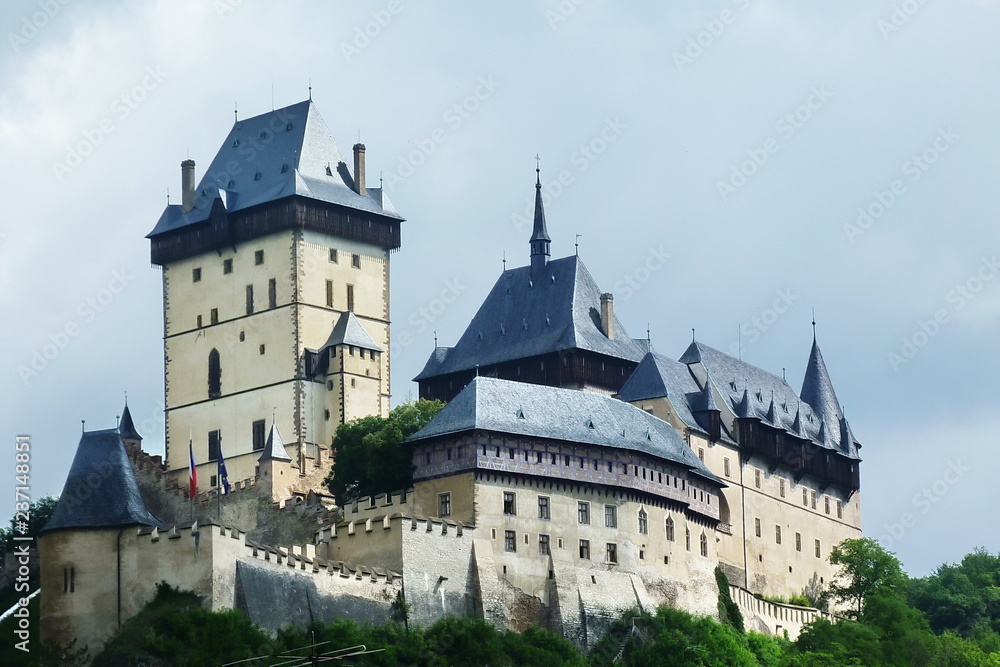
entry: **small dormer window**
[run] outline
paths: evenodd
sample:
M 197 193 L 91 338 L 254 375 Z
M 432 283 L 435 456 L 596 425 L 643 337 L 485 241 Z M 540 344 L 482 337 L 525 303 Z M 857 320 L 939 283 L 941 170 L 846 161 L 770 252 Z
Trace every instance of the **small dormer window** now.
M 235 138 L 234 139 L 232 145 L 233 148 L 235 148 L 239 146 L 239 140 Z
M 262 176 L 262 175 L 259 169 L 255 171 L 254 180 L 255 181 L 260 181 Z
M 293 124 L 290 122 L 289 121 L 286 125 L 285 130 L 287 131 L 291 131 L 293 128 Z
M 288 165 L 289 164 L 285 163 L 281 165 L 280 173 L 286 173 L 288 170 Z

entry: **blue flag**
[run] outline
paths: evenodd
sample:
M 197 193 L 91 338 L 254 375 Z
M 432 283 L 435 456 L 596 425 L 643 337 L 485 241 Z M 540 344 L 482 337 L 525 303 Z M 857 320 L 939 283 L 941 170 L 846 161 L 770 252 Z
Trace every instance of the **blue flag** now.
M 218 468 L 219 480 L 224 494 L 228 495 L 230 491 L 230 485 L 228 481 L 228 474 L 221 448 L 221 442 L 220 444 L 219 451 Z

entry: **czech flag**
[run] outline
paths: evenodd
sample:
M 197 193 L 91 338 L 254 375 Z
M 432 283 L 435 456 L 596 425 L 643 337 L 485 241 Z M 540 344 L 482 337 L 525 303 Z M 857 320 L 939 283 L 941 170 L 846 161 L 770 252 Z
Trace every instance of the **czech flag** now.
M 189 439 L 189 498 L 193 498 L 197 492 L 197 468 L 196 470 L 193 454 L 193 441 Z
M 220 443 L 218 465 L 218 473 L 220 484 L 224 494 L 227 495 L 230 491 L 230 485 L 228 481 L 228 474 Z

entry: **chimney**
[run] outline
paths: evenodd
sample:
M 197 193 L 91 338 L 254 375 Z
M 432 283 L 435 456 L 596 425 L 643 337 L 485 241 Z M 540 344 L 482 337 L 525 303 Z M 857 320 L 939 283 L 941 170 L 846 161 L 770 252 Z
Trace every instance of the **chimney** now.
M 604 332 L 608 339 L 614 339 L 614 318 L 613 293 L 603 293 L 600 298 L 601 304 L 601 325 Z
M 365 144 L 358 143 L 353 146 L 354 154 L 354 171 L 355 189 L 358 194 L 364 196 L 366 195 L 365 178 Z
M 192 210 L 194 206 L 195 194 L 195 163 L 192 159 L 187 159 L 181 163 L 182 177 L 182 211 L 186 213 Z

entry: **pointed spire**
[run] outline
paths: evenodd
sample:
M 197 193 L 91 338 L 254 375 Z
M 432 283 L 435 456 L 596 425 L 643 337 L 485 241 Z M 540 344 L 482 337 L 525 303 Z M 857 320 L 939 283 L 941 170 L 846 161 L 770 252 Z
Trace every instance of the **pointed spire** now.
M 800 395 L 801 399 L 812 407 L 814 412 L 820 419 L 833 425 L 839 423 L 843 415 L 821 352 L 818 344 L 814 338 Z
M 123 440 L 136 440 L 141 441 L 142 437 L 136 430 L 127 402 L 127 397 L 119 425 L 118 430 Z
M 292 462 L 292 459 L 285 449 L 280 435 L 275 424 L 272 422 L 265 446 L 258 461 L 277 460 Z
M 750 399 L 748 390 L 745 386 L 741 401 L 734 406 L 734 410 L 737 417 L 744 418 L 748 418 L 755 417 L 750 405 Z
M 801 404 L 797 404 L 795 416 L 791 427 L 791 431 L 796 435 L 802 435 L 801 408 Z
M 545 220 L 541 186 L 540 181 L 540 168 L 538 163 L 540 159 L 536 154 L 536 189 L 534 215 L 533 232 L 529 242 L 531 250 L 531 264 L 532 270 L 541 269 L 547 264 L 550 254 L 550 238 L 547 231 Z
M 702 392 L 702 402 L 701 400 L 702 410 L 709 411 L 721 411 L 715 399 L 712 389 L 711 380 L 706 380 L 705 386 Z
M 779 426 L 777 411 L 775 406 L 775 402 L 773 392 L 769 404 L 768 410 L 766 415 L 767 421 L 774 425 Z

